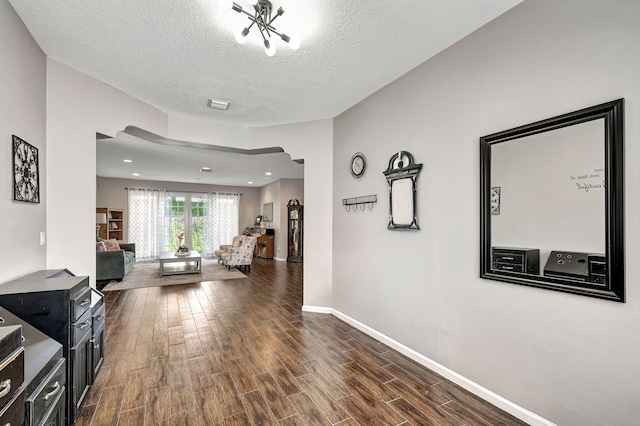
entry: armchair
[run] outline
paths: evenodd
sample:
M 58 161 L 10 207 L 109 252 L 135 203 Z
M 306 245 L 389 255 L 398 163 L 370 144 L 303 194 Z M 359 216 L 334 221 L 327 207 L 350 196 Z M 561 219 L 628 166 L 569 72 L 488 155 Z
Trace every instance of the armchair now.
M 124 277 L 133 267 L 135 263 L 135 243 L 119 243 L 121 250 L 96 251 L 96 280 L 100 281 L 116 279 L 119 283 Z
M 240 246 L 224 254 L 223 261 L 228 270 L 232 267 L 244 267 L 244 269 L 250 271 L 250 269 L 254 253 L 254 248 L 256 244 L 257 237 L 253 235 L 248 236 L 242 236 Z
M 241 240 L 243 236 L 242 235 L 238 235 L 233 237 L 232 244 L 228 245 L 221 245 L 219 250 L 214 250 L 214 254 L 220 264 L 223 260 L 225 255 L 233 249 L 237 248 L 240 246 Z

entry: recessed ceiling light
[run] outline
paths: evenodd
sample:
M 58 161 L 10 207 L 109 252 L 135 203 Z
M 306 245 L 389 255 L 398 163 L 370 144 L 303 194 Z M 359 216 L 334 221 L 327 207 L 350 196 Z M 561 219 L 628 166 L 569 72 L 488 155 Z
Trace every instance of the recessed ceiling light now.
M 204 172 L 209 173 L 213 172 L 213 169 L 210 168 L 205 166 L 200 169 L 200 172 Z
M 250 184 L 250 185 L 254 183 L 251 181 L 249 181 L 248 184 Z
M 271 176 L 273 174 L 270 172 L 265 172 L 266 177 L 267 176 Z
M 207 106 L 214 109 L 225 110 L 229 108 L 230 103 L 225 101 L 219 100 L 214 99 L 210 98 L 207 103 Z
M 139 173 L 132 173 L 133 176 L 140 176 Z
M 123 162 L 126 163 L 132 163 L 133 161 L 129 159 L 124 159 Z

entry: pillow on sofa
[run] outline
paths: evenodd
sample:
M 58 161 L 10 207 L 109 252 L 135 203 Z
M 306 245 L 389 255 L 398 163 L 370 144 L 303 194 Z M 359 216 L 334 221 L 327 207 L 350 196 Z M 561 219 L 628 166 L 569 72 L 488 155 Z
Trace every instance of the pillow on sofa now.
M 105 240 L 104 242 L 106 246 L 107 250 L 120 250 L 120 247 L 118 242 L 116 239 L 112 239 L 110 240 Z
M 96 243 L 96 251 L 100 252 L 101 251 L 107 251 L 107 248 L 104 242 L 101 241 Z

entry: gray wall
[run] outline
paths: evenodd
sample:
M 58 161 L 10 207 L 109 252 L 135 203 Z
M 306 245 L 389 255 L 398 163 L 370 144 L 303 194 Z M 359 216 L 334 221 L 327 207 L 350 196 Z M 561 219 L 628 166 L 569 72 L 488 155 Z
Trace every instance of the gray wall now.
M 96 200 L 96 207 L 105 207 L 125 210 L 124 214 L 125 230 L 123 234 L 124 241 L 128 241 L 128 229 L 127 192 L 125 188 L 129 187 L 140 188 L 163 189 L 174 191 L 209 192 L 227 192 L 243 194 L 240 198 L 239 227 L 238 234 L 247 226 L 253 226 L 256 217 L 262 209 L 260 202 L 260 188 L 181 183 L 175 182 L 168 182 L 122 179 L 97 177 Z
M 0 241 L 0 257 L 2 266 L 0 270 L 0 283 L 46 267 L 46 247 L 40 245 L 40 232 L 46 232 L 46 213 L 47 189 L 46 172 L 47 168 L 45 84 L 46 78 L 46 58 L 6 0 L 0 0 L 0 57 L 3 61 L 0 70 L 0 171 L 0 222 L 3 226 Z M 41 202 L 37 204 L 13 201 L 12 144 L 12 134 L 17 136 L 39 149 L 40 195 Z
M 592 0 L 528 0 L 334 119 L 333 308 L 345 314 L 533 412 L 560 425 L 635 425 L 640 414 L 640 331 L 639 272 L 633 261 L 640 252 L 638 213 L 640 205 L 640 168 L 634 165 L 640 154 L 640 129 L 638 124 L 640 91 L 640 1 L 603 2 Z M 626 98 L 626 278 L 627 304 L 479 279 L 479 137 L 622 97 Z M 421 231 L 409 232 L 387 231 L 388 207 L 387 185 L 383 173 L 391 155 L 401 149 L 410 151 L 424 167 L 418 182 L 418 215 Z M 373 211 L 345 212 L 340 199 L 377 193 L 379 200 Z M 348 161 L 357 150 L 366 154 L 370 169 L 358 182 L 349 175 Z M 567 164 L 567 175 L 576 171 L 572 164 Z

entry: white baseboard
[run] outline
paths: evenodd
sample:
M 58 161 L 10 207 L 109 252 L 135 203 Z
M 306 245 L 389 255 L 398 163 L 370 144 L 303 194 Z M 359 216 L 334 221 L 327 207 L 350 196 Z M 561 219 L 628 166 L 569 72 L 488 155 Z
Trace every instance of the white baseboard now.
M 274 257 L 273 259 L 277 261 L 284 261 L 288 260 L 286 258 L 282 258 Z
M 307 305 L 303 305 L 302 307 L 302 311 L 304 312 L 308 312 L 326 314 L 331 314 L 333 313 L 333 309 L 324 307 L 312 306 Z
M 302 310 L 306 312 L 311 312 L 327 314 L 331 314 L 361 331 L 426 367 L 448 379 L 470 392 L 508 413 L 533 426 L 556 426 L 555 424 L 502 397 L 431 359 L 398 342 L 354 319 L 332 308 L 303 305 Z

